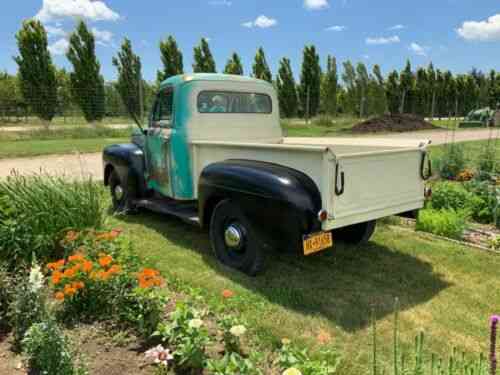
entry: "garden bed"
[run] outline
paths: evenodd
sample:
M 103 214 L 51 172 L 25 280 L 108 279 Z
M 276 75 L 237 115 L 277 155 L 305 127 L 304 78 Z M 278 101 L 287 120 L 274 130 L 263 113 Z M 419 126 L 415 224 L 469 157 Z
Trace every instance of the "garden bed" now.
M 403 132 L 425 130 L 440 129 L 421 117 L 409 114 L 392 114 L 390 115 L 385 115 L 369 119 L 353 126 L 352 131 L 354 133 L 365 133 L 388 132 Z

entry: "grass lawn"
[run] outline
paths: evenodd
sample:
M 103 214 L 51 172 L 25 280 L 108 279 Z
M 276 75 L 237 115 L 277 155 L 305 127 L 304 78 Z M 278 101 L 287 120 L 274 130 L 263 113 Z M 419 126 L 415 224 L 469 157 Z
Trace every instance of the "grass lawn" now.
M 100 152 L 105 146 L 116 143 L 129 142 L 129 138 L 89 138 L 87 139 L 70 139 L 36 140 L 10 141 L 6 141 L 0 142 L 0 159 L 7 158 L 24 157 L 28 157 L 52 154 L 65 154 L 75 152 L 85 153 Z
M 219 298 L 222 289 L 231 289 L 237 293 L 235 304 L 237 310 L 250 324 L 254 333 L 270 348 L 285 337 L 317 348 L 316 337 L 321 330 L 328 332 L 333 339 L 333 344 L 344 356 L 342 374 L 357 375 L 369 372 L 371 351 L 371 312 L 373 308 L 379 335 L 380 360 L 387 364 L 391 357 L 394 302 L 396 296 L 400 301 L 401 339 L 407 349 L 411 346 L 415 335 L 423 328 L 426 333 L 426 350 L 446 356 L 454 345 L 471 353 L 486 352 L 488 341 L 488 319 L 491 314 L 500 310 L 498 288 L 500 257 L 440 240 L 430 240 L 418 234 L 402 229 L 380 225 L 372 241 L 367 245 L 357 248 L 336 243 L 335 249 L 307 258 L 284 254 L 270 254 L 266 272 L 253 279 L 218 264 L 211 252 L 208 233 L 183 223 L 174 218 L 144 212 L 135 216 L 110 218 L 110 224 L 124 229 L 126 237 L 135 243 L 140 253 L 149 258 L 152 264 L 168 274 L 173 275 L 195 287 L 200 287 L 210 297 Z

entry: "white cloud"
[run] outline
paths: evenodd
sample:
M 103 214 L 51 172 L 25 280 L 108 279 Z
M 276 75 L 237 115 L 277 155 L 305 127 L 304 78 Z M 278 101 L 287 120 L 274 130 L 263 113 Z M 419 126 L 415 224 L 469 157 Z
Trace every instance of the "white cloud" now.
M 258 27 L 261 28 L 269 28 L 274 26 L 277 25 L 278 21 L 276 19 L 270 18 L 264 15 L 259 15 L 261 16 L 257 17 L 255 21 L 250 21 L 242 23 L 242 26 L 248 28 Z
M 396 24 L 396 25 L 389 27 L 388 30 L 401 30 L 407 28 L 404 25 L 400 24 Z
M 47 22 L 68 17 L 79 18 L 83 18 L 94 21 L 115 21 L 120 18 L 119 14 L 110 9 L 103 1 L 81 0 L 43 0 L 43 5 L 35 17 L 43 22 Z
M 107 30 L 101 30 L 95 27 L 91 29 L 91 30 L 98 44 L 106 45 L 108 44 L 112 41 L 113 37 L 113 33 Z
M 427 56 L 427 50 L 430 48 L 417 44 L 416 42 L 412 42 L 409 47 L 409 50 L 416 54 L 416 55 L 423 56 Z
M 340 32 L 345 30 L 346 28 L 346 26 L 340 25 L 336 25 L 325 28 L 325 31 L 331 31 Z
M 366 55 L 362 55 L 363 58 L 367 60 L 371 59 L 370 58 L 370 56 L 365 54 Z
M 57 41 L 48 47 L 49 52 L 54 55 L 64 55 L 67 51 L 69 47 L 69 43 L 67 39 L 62 38 Z
M 313 10 L 320 10 L 328 8 L 329 6 L 328 0 L 304 0 L 304 6 L 306 9 Z
M 374 37 L 376 38 L 370 37 L 366 38 L 366 44 L 371 45 L 384 45 L 389 44 L 400 43 L 400 39 L 399 36 L 392 36 L 388 37 Z
M 228 7 L 232 5 L 232 1 L 226 0 L 211 0 L 210 2 L 209 0 L 209 5 L 216 6 L 228 6 Z
M 63 37 L 67 36 L 67 32 L 62 29 L 63 28 L 51 26 L 50 25 L 46 25 L 45 28 L 48 35 L 48 37 Z
M 486 20 L 480 21 L 465 21 L 460 28 L 456 30 L 459 36 L 466 40 L 473 41 L 500 41 L 500 13 L 490 17 Z

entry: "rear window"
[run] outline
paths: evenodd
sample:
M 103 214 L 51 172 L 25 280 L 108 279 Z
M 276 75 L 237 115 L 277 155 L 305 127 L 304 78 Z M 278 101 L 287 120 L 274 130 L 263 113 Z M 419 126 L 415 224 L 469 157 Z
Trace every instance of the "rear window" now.
M 262 114 L 270 114 L 272 111 L 272 104 L 271 99 L 267 94 L 234 92 L 216 91 L 202 91 L 198 97 L 198 111 L 201 113 L 239 113 Z

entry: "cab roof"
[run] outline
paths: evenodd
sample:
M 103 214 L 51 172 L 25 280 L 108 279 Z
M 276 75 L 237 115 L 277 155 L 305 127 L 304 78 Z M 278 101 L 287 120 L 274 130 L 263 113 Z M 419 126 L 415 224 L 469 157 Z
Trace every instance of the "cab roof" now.
M 212 73 L 189 73 L 187 74 L 177 75 L 169 78 L 161 83 L 160 88 L 162 88 L 167 85 L 172 86 L 177 86 L 187 82 L 200 81 L 230 81 L 242 83 L 259 83 L 263 84 L 270 85 L 270 83 L 266 81 L 246 76 L 224 74 Z

